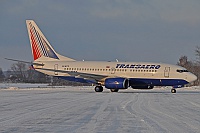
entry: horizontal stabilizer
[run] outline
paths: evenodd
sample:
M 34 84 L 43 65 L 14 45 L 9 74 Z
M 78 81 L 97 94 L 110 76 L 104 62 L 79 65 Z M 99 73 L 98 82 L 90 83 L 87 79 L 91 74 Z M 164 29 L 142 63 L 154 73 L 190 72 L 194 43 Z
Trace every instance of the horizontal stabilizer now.
M 4 59 L 9 60 L 23 63 L 34 65 L 40 66 L 44 66 L 44 64 L 36 63 L 24 61 L 13 59 L 6 58 Z

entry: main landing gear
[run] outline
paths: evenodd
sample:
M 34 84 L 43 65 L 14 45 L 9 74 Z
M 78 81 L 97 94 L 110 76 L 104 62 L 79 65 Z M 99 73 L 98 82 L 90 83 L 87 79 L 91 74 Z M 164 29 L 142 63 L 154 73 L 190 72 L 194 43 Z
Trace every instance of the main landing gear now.
M 102 92 L 103 91 L 103 87 L 101 86 L 96 86 L 95 88 L 95 92 Z
M 176 93 L 176 89 L 172 88 L 174 89 L 171 89 L 171 93 Z
M 103 91 L 103 87 L 101 86 L 96 86 L 95 88 L 95 92 L 102 92 Z M 118 89 L 110 89 L 111 92 L 118 92 L 120 90 Z
M 111 92 L 118 92 L 120 90 L 118 89 L 110 89 Z

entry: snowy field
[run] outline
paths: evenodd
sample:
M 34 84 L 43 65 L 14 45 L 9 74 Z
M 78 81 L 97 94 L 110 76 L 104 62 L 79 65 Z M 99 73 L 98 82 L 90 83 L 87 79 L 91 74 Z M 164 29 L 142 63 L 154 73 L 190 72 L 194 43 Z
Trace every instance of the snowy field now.
M 42 86 L 37 84 L 34 86 L 27 84 L 22 86 L 20 85 L 11 84 L 4 86 L 1 83 L 0 88 L 0 132 L 33 133 L 40 133 L 48 132 L 52 133 L 56 132 L 71 133 L 123 133 L 125 132 L 136 133 L 140 132 L 145 133 L 169 133 L 167 132 L 176 133 L 180 132 L 183 133 L 200 133 L 200 87 L 194 87 L 178 89 L 176 94 L 170 93 L 170 88 L 156 88 L 152 90 L 133 90 L 131 89 L 119 91 L 118 93 L 112 93 L 108 90 L 106 90 L 102 93 L 95 93 L 93 87 L 65 87 L 53 88 L 46 85 Z

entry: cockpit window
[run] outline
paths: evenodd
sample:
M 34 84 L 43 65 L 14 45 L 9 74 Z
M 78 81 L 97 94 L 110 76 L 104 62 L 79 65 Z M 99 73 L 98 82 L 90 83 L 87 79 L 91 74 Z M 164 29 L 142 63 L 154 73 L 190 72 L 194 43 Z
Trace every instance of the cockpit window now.
M 177 72 L 181 73 L 186 72 L 188 72 L 188 70 L 179 70 L 178 68 Z

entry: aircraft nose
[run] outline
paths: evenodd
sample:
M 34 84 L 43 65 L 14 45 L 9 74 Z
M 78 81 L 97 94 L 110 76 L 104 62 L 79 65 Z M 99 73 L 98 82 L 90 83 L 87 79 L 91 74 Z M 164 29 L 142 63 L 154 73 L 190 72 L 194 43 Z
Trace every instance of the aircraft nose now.
M 189 81 L 189 82 L 193 82 L 193 81 L 197 80 L 197 76 L 191 73 L 188 77 Z

